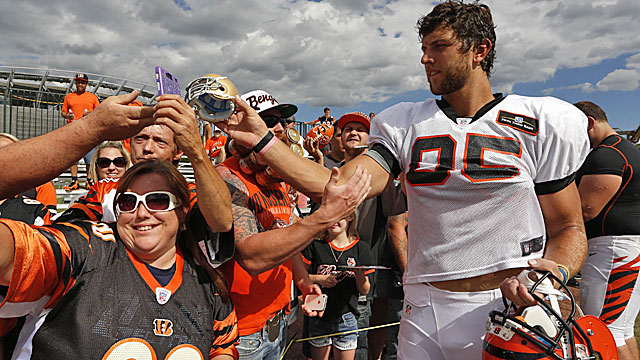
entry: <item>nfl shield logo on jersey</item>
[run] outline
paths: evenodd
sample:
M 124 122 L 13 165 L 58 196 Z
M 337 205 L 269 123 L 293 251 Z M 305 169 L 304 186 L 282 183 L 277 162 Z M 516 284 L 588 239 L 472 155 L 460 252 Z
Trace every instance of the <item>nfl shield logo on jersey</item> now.
M 350 256 L 347 260 L 347 265 L 350 266 L 355 266 L 356 264 L 355 259 L 351 257 Z
M 162 305 L 166 304 L 169 300 L 172 294 L 170 290 L 161 287 L 157 287 L 156 290 L 156 296 L 157 302 L 161 305 Z

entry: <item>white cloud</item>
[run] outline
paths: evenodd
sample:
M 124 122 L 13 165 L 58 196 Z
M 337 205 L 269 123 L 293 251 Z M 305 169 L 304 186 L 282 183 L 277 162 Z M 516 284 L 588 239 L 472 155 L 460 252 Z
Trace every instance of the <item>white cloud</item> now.
M 424 72 L 419 63 L 420 49 L 415 29 L 417 19 L 431 10 L 433 3 L 415 0 L 302 1 L 284 0 L 188 0 L 175 2 L 171 0 L 56 0 L 26 0 L 19 2 L 0 0 L 3 15 L 0 19 L 0 64 L 45 67 L 98 73 L 152 83 L 154 66 L 161 65 L 180 77 L 183 86 L 196 77 L 211 72 L 227 75 L 243 92 L 259 88 L 266 89 L 283 101 L 308 104 L 312 106 L 349 106 L 362 101 L 379 102 L 409 91 L 427 88 Z M 485 0 L 492 9 L 497 27 L 497 61 L 491 83 L 497 91 L 511 92 L 515 84 L 548 80 L 559 69 L 593 65 L 640 48 L 640 36 L 628 32 L 640 28 L 640 2 L 636 0 L 604 0 L 594 3 L 577 0 L 542 1 L 526 0 L 501 1 Z M 612 74 L 597 84 L 598 89 L 632 88 L 632 81 L 625 85 Z M 635 55 L 628 60 L 627 76 L 640 67 L 640 55 Z M 583 92 L 594 88 L 581 84 Z
M 617 69 L 607 75 L 595 85 L 601 91 L 612 91 L 616 90 L 621 91 L 632 91 L 637 89 L 640 85 L 640 72 L 632 69 Z

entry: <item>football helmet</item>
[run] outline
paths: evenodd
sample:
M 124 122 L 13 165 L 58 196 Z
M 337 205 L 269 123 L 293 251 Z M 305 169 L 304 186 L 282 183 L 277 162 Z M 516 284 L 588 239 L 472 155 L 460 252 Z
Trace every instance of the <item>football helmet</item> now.
M 606 325 L 596 317 L 590 315 L 575 317 L 577 305 L 571 292 L 559 279 L 549 272 L 536 272 L 538 279 L 534 281 L 528 274 L 534 271 L 524 270 L 517 279 L 530 289 L 529 293 L 539 302 L 536 306 L 525 307 L 518 310 L 504 298 L 505 311 L 491 311 L 488 319 L 483 347 L 482 359 L 600 359 L 604 360 L 619 359 L 614 339 Z M 558 302 L 559 297 L 569 299 L 571 304 L 568 316 L 563 319 Z M 553 287 L 551 279 L 561 284 L 562 292 Z M 545 300 L 538 295 L 543 293 Z
M 233 113 L 235 109 L 235 104 L 234 99 L 238 92 L 235 86 L 227 77 L 216 74 L 208 74 L 191 81 L 186 88 L 186 102 L 193 107 L 198 117 L 204 121 L 213 122 L 218 122 L 229 118 Z
M 333 136 L 334 131 L 334 127 L 332 125 L 320 124 L 311 128 L 306 135 L 305 138 L 310 138 L 314 140 L 314 141 L 318 141 L 320 149 L 327 145 L 331 140 Z

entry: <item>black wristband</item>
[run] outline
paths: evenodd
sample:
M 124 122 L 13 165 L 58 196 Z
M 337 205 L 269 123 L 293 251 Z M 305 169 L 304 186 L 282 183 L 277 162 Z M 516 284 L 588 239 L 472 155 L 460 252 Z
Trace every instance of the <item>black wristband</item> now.
M 274 136 L 274 134 L 270 131 L 267 132 L 267 133 L 252 150 L 253 152 L 258 153 L 267 145 Z

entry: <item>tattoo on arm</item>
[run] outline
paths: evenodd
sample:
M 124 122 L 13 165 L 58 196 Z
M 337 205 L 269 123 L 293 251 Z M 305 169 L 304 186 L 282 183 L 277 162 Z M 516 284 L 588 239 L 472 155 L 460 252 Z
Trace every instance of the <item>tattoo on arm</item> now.
M 224 167 L 218 167 L 221 176 L 227 185 L 231 196 L 232 209 L 234 230 L 234 234 L 236 243 L 246 238 L 259 232 L 257 220 L 253 212 L 249 209 L 248 204 L 249 197 L 247 187 L 239 178 Z

